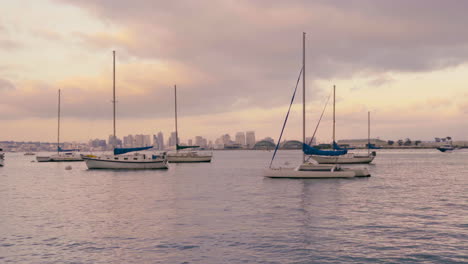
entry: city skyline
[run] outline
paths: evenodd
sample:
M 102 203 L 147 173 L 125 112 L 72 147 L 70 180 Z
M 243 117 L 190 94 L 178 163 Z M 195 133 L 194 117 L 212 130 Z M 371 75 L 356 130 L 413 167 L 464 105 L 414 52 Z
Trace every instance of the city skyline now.
M 255 130 L 258 138 L 275 137 L 279 134 L 301 64 L 301 37 L 303 31 L 308 33 L 307 52 L 307 130 L 310 137 L 333 84 L 337 86 L 337 138 L 362 138 L 367 136 L 367 110 L 372 112 L 372 136 L 384 138 L 412 138 L 430 141 L 435 135 L 450 135 L 457 139 L 467 139 L 468 119 L 465 78 L 468 73 L 467 38 L 462 32 L 468 20 L 463 11 L 468 8 L 468 3 L 457 1 L 358 1 L 359 5 L 333 1 L 315 1 L 261 2 L 197 1 L 185 4 L 162 1 L 111 1 L 31 0 L 19 1 L 7 0 L 2 2 L 3 15 L 0 24 L 0 118 L 2 125 L 0 140 L 54 141 L 56 128 L 56 91 L 62 88 L 62 138 L 66 141 L 84 141 L 94 138 L 106 138 L 112 132 L 112 50 L 117 50 L 117 136 L 141 133 L 151 135 L 161 130 L 166 136 L 174 129 L 172 85 L 178 84 L 179 126 L 183 139 L 187 135 L 203 135 L 214 140 L 217 136 L 240 127 Z M 285 138 L 300 138 L 301 129 L 300 102 L 295 102 L 285 134 Z M 331 110 L 329 106 L 317 135 L 319 141 L 331 140 Z

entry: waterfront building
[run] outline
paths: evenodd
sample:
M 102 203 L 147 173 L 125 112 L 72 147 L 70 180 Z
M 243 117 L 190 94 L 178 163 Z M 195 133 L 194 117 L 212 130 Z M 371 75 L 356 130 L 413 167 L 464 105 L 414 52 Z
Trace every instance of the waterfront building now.
M 131 148 L 133 147 L 134 139 L 132 135 L 128 135 L 123 138 L 123 146 L 126 148 Z
M 246 142 L 247 148 L 253 148 L 256 142 L 255 136 L 255 132 L 253 131 L 247 131 L 246 134 Z
M 171 132 L 171 135 L 168 141 L 168 146 L 171 147 L 176 145 L 177 143 L 176 136 L 176 132 Z
M 164 150 L 164 139 L 163 134 L 162 132 L 158 132 L 157 136 L 158 142 L 158 150 Z
M 246 145 L 246 137 L 244 132 L 237 132 L 235 136 L 235 140 L 236 144 L 238 144 L 242 146 Z

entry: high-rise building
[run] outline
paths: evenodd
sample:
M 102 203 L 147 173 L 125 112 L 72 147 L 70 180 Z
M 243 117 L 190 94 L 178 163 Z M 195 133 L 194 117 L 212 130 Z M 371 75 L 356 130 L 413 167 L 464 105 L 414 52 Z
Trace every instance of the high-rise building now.
M 253 146 L 254 146 L 256 142 L 255 137 L 255 132 L 253 131 L 247 131 L 246 134 L 246 144 L 248 148 L 253 148 Z
M 143 135 L 143 147 L 150 146 L 151 146 L 151 139 L 150 135 Z
M 207 143 L 207 139 L 204 138 L 200 136 L 196 136 L 195 139 L 195 145 L 200 146 L 202 148 L 207 148 L 208 144 Z
M 159 132 L 157 136 L 158 140 L 158 148 L 159 150 L 163 150 L 165 146 L 164 145 L 164 140 L 163 133 L 161 132 Z
M 153 143 L 152 145 L 154 149 L 158 150 L 159 148 L 158 139 L 157 135 L 153 135 L 152 137 L 153 139 Z
M 131 148 L 133 147 L 134 139 L 132 135 L 128 135 L 123 138 L 123 146 L 127 148 Z
M 191 146 L 193 142 L 192 143 L 192 139 L 189 139 L 188 141 L 188 145 Z
M 221 137 L 223 144 L 230 144 L 232 143 L 231 138 L 229 134 L 225 134 L 221 136 Z
M 246 145 L 246 140 L 245 133 L 243 132 L 237 132 L 235 136 L 235 140 L 236 144 L 240 144 L 242 146 Z
M 120 139 L 116 137 L 115 136 L 115 139 L 113 135 L 109 135 L 108 143 L 109 147 L 120 147 L 122 144 L 122 140 L 120 140 Z
M 176 136 L 176 132 L 171 132 L 171 135 L 168 141 L 168 145 L 169 147 L 174 146 L 177 144 Z
M 144 135 L 135 135 L 134 138 L 134 147 L 144 147 Z

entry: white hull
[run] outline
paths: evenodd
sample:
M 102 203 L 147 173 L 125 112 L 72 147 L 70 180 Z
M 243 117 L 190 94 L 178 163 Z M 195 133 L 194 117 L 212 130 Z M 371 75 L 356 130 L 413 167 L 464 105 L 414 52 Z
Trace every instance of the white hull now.
M 281 168 L 277 169 L 264 169 L 264 176 L 270 178 L 299 178 L 303 179 L 308 178 L 350 178 L 356 176 L 355 172 L 346 170 L 344 171 L 301 171 L 294 168 Z
M 65 155 L 61 155 L 41 156 L 36 156 L 36 160 L 39 162 L 68 162 L 83 161 L 83 159 L 80 155 L 70 154 L 63 154 Z
M 304 171 L 327 171 L 325 170 L 332 171 L 351 171 L 355 173 L 355 177 L 369 177 L 371 176 L 367 168 L 361 167 L 342 168 L 338 165 L 334 164 L 315 164 L 308 162 L 301 164 L 297 169 L 297 170 Z
M 36 156 L 36 160 L 39 162 L 47 162 L 51 161 L 50 156 Z
M 177 153 L 173 154 L 168 154 L 167 157 L 168 162 L 173 163 L 194 163 L 207 162 L 211 162 L 212 156 L 213 155 L 200 155 L 196 153 Z
M 327 156 L 311 155 L 310 157 L 318 163 L 321 164 L 367 164 L 372 162 L 375 157 L 375 155 L 363 155 L 345 154 L 347 155 L 335 156 Z
M 116 155 L 118 156 L 111 155 L 99 157 L 89 156 L 83 156 L 88 169 L 168 169 L 167 159 L 164 157 L 152 158 L 152 156 L 139 154 L 134 155 Z

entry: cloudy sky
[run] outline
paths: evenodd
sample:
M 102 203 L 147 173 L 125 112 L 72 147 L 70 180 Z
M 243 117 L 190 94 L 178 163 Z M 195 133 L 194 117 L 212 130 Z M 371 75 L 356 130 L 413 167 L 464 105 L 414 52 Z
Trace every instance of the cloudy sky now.
M 264 0 L 254 1 L 232 0 L 161 1 L 149 0 L 2 0 L 0 4 L 0 140 L 31 140 L 54 141 L 56 137 L 57 90 L 62 89 L 62 139 L 70 141 L 86 141 L 91 138 L 105 138 L 112 133 L 112 49 L 117 51 L 117 135 L 167 133 L 173 130 L 173 84 L 178 85 L 180 135 L 182 140 L 200 135 L 213 139 L 224 133 L 255 130 L 258 138 L 269 136 L 277 139 L 302 62 L 302 32 L 307 32 L 307 112 L 308 130 L 310 135 L 333 85 L 337 86 L 337 138 L 365 138 L 367 134 L 367 110 L 372 112 L 372 135 L 384 139 L 406 138 L 427 140 L 449 135 L 457 139 L 467 139 L 468 119 L 468 37 L 466 33 L 468 1 L 386 1 Z M 291 139 L 301 137 L 300 100 L 297 100 L 284 137 Z M 318 133 L 319 141 L 329 141 L 331 137 L 331 112 L 329 107 Z

